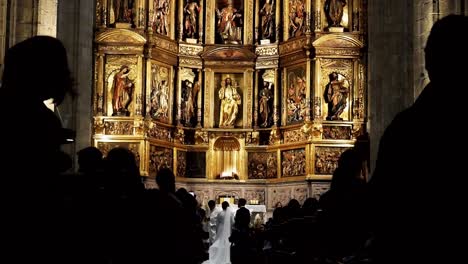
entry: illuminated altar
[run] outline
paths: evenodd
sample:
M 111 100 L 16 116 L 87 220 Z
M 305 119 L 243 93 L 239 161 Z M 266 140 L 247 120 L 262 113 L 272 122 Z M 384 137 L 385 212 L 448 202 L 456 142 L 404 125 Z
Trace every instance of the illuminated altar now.
M 126 147 L 135 153 L 142 175 L 146 176 L 148 186 L 154 185 L 154 179 L 159 168 L 168 167 L 174 171 L 179 186 L 195 192 L 201 203 L 227 195 L 266 205 L 269 210 L 279 202 L 285 205 L 289 199 L 296 198 L 301 202 L 310 196 L 319 196 L 328 186 L 328 182 L 342 152 L 355 144 L 356 138 L 366 132 L 366 96 L 365 27 L 366 7 L 361 0 L 350 0 L 331 11 L 330 4 L 339 5 L 342 1 L 318 0 L 295 0 L 283 1 L 261 0 L 147 0 L 122 1 L 98 0 L 96 8 L 94 87 L 94 123 L 93 132 L 94 144 L 105 153 L 116 146 Z

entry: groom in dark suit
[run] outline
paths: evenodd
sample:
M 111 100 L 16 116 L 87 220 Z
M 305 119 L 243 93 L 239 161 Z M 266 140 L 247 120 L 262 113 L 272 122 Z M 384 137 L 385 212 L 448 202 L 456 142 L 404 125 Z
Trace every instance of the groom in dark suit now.
M 239 229 L 243 229 L 247 228 L 248 230 L 250 223 L 250 211 L 245 207 L 246 203 L 246 201 L 244 198 L 240 198 L 238 202 L 238 207 L 240 208 L 236 211 L 235 220 L 235 226 Z

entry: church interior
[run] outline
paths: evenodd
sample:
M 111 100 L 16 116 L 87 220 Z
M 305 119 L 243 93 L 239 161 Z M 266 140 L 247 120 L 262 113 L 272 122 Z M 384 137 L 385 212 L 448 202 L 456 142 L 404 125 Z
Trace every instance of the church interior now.
M 63 147 L 76 161 L 76 151 L 91 145 L 97 147 L 105 154 L 116 146 L 129 148 L 135 155 L 147 188 L 156 188 L 155 175 L 160 168 L 167 167 L 174 171 L 178 185 L 196 193 L 200 202 L 221 197 L 246 198 L 250 203 L 264 205 L 269 211 L 278 203 L 285 204 L 292 197 L 302 202 L 308 197 L 319 197 L 327 188 L 341 152 L 360 142 L 367 150 L 367 163 L 363 168 L 363 178 L 371 175 L 380 136 L 394 115 L 412 103 L 428 81 L 424 68 L 423 51 L 425 40 L 434 21 L 447 14 L 466 12 L 466 1 L 393 1 L 385 3 L 362 0 L 341 1 L 335 6 L 323 0 L 263 1 L 197 1 L 175 0 L 95 1 L 14 0 L 0 2 L 0 62 L 9 46 L 34 35 L 52 35 L 63 41 L 66 47 L 79 96 L 55 109 L 60 115 L 64 126 L 76 131 L 76 141 Z
M 287 205 L 292 198 L 302 204 L 309 198 L 319 199 L 328 189 L 342 152 L 358 147 L 364 157 L 360 173 L 363 180 L 370 180 L 375 164 L 380 137 L 395 115 L 413 103 L 429 81 L 424 64 L 424 47 L 432 25 L 447 14 L 468 14 L 468 0 L 369 1 L 365 0 L 332 1 L 328 0 L 84 0 L 1 0 L 0 5 L 0 61 L 2 65 L 6 50 L 21 41 L 36 35 L 46 35 L 58 38 L 66 47 L 77 96 L 67 99 L 59 106 L 48 104 L 61 120 L 63 126 L 77 132 L 72 143 L 61 146 L 73 159 L 72 171 L 77 169 L 77 151 L 90 146 L 96 147 L 105 155 L 118 146 L 132 151 L 146 189 L 159 188 L 156 182 L 157 172 L 166 167 L 174 173 L 177 187 L 195 193 L 198 203 L 205 205 L 211 200 L 236 204 L 243 197 L 249 207 L 270 216 L 277 205 Z

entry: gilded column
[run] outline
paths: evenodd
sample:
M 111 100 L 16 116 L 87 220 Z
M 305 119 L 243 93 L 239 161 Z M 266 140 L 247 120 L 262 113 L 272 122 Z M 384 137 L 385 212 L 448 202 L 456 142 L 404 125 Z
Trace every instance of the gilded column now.
M 273 119 L 273 126 L 279 126 L 279 89 L 280 85 L 279 70 L 278 68 L 275 68 L 275 77 L 274 94 Z
M 286 1 L 288 2 L 284 1 L 285 3 L 283 15 L 283 41 L 285 41 L 289 39 L 289 7 L 291 0 Z M 280 2 L 279 0 L 278 2 Z
M 103 115 L 104 113 L 104 83 L 103 81 L 105 77 L 104 76 L 104 56 L 102 53 L 98 53 L 97 55 L 96 53 L 97 59 L 97 64 L 98 62 L 97 69 L 97 76 L 94 78 L 97 78 L 96 87 L 96 100 L 97 105 L 96 109 L 97 111 L 97 115 Z
M 196 126 L 197 128 L 201 128 L 202 110 L 202 97 L 204 89 L 201 87 L 204 87 L 200 84 L 202 84 L 202 71 L 201 69 L 197 69 L 198 75 L 198 80 L 197 80 L 199 87 L 199 89 L 197 97 L 197 122 Z
M 275 16 L 275 43 L 279 43 L 280 28 L 281 22 L 281 3 L 283 3 L 283 1 L 276 1 Z M 285 22 L 282 24 L 286 24 Z
M 310 50 L 306 51 L 306 77 L 307 75 L 306 82 L 306 112 L 305 121 L 310 121 L 310 113 L 311 93 L 311 67 Z
M 136 91 L 134 97 L 134 115 L 139 116 L 143 115 L 142 114 L 142 101 L 141 99 L 143 91 L 143 82 L 142 84 L 143 76 L 143 70 L 142 72 L 143 66 L 143 55 L 138 55 L 137 60 L 137 71 L 140 75 L 138 79 L 137 77 L 136 84 Z
M 180 78 L 180 74 L 182 71 L 183 67 L 178 67 L 176 82 L 177 80 L 177 90 L 176 94 L 177 98 L 176 103 L 177 101 L 177 118 L 176 116 L 178 126 L 182 126 L 181 122 L 181 118 L 182 114 L 181 111 L 181 107 L 182 101 L 181 103 L 182 87 Z
M 151 102 L 151 93 L 153 86 L 153 82 L 152 67 L 150 58 L 151 54 L 151 48 L 148 48 L 145 55 L 146 59 L 146 97 L 145 95 L 146 101 L 146 110 L 145 117 L 150 120 Z
M 254 108 L 253 110 L 254 128 L 258 128 L 258 92 L 259 82 L 258 80 L 260 76 L 259 75 L 259 71 L 255 71 L 256 77 L 254 83 Z
M 184 22 L 184 6 L 185 6 L 183 2 L 185 2 L 182 0 L 177 0 L 179 1 L 178 6 L 179 4 L 179 15 L 178 13 L 179 19 L 179 26 L 178 24 L 179 30 L 178 35 L 179 42 L 183 41 Z
M 253 19 L 255 15 L 254 14 L 254 7 L 253 0 L 248 0 L 246 12 L 244 13 L 248 13 L 245 16 L 244 21 L 244 35 L 243 44 L 246 45 L 252 45 L 253 43 L 253 34 L 252 29 L 254 26 Z M 245 21 L 246 17 L 247 21 Z
M 261 40 L 261 37 L 260 37 L 262 29 L 260 28 L 259 27 L 259 21 L 261 21 L 260 10 L 262 8 L 260 5 L 259 0 L 256 0 L 255 7 L 256 5 L 256 10 L 255 17 L 257 17 L 259 18 L 255 20 L 255 26 L 254 30 L 255 30 L 254 38 L 254 42 L 256 42 L 257 43 L 260 38 Z M 256 126 L 256 124 L 253 125 Z
M 214 73 L 210 68 L 206 68 L 205 71 L 205 79 L 204 100 L 204 126 L 205 128 L 209 128 L 214 126 L 214 120 L 213 122 L 214 116 L 214 98 L 211 97 L 209 93 L 214 94 L 216 93 L 212 92 L 214 89 L 213 85 L 214 77 Z
M 206 3 L 206 13 L 205 11 L 206 19 L 206 32 L 205 30 L 206 35 L 205 38 L 206 44 L 214 44 L 215 21 L 216 20 L 215 1 L 211 0 L 207 0 Z M 205 122 L 206 124 L 206 120 L 205 118 Z
M 102 0 L 102 17 L 103 15 L 102 20 L 103 26 L 104 28 L 107 27 L 108 23 L 108 10 L 110 10 L 108 5 L 107 0 Z
M 171 39 L 175 39 L 175 9 L 176 11 L 175 4 L 175 0 L 171 0 L 170 11 L 170 33 L 169 35 Z
M 314 109 L 314 120 L 321 121 L 322 121 L 323 112 L 322 107 L 322 89 L 320 80 L 321 76 L 320 71 L 321 65 L 320 61 L 321 62 L 319 58 L 315 58 L 314 63 L 314 84 L 315 88 Z
M 244 101 L 246 101 L 243 108 L 244 112 L 244 117 L 246 117 L 246 121 L 244 118 L 243 127 L 246 128 L 251 128 L 252 126 L 252 110 L 251 112 L 252 107 L 253 79 L 253 74 L 254 70 L 252 69 L 247 69 L 244 73 L 244 82 L 247 88 L 247 97 L 244 93 Z
M 198 17 L 199 25 L 198 34 L 199 32 L 199 43 L 203 43 L 203 34 L 204 32 L 203 19 L 202 15 L 204 11 L 203 0 L 201 0 L 200 3 L 200 9 Z M 201 80 L 201 79 L 202 78 L 198 79 Z M 200 75 L 201 77 L 201 74 Z
M 153 10 L 154 5 L 153 2 L 153 1 L 157 1 L 155 0 L 150 0 L 148 4 L 149 5 L 148 8 L 147 25 L 148 34 L 152 36 L 153 30 L 153 21 L 152 21 L 155 10 Z M 151 39 L 150 37 L 149 40 Z
M 315 2 L 315 6 L 314 13 L 315 13 L 314 18 L 314 31 L 316 32 L 320 32 L 321 30 L 322 19 L 321 16 L 321 5 L 322 7 L 320 0 L 316 0 Z

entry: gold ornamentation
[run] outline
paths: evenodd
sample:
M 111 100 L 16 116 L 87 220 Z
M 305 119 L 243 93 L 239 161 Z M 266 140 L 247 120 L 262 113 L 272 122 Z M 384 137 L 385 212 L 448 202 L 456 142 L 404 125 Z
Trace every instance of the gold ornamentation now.
M 219 137 L 214 143 L 214 150 L 227 151 L 239 151 L 240 149 L 240 144 L 237 138 L 229 136 L 221 136 L 223 137 Z
M 133 135 L 133 125 L 134 125 L 133 121 L 108 121 L 106 120 L 104 125 L 105 127 L 105 134 L 108 135 Z
M 200 67 L 203 65 L 201 60 L 197 59 L 183 58 L 182 56 L 179 60 L 179 64 L 180 66 L 193 67 L 193 66 Z
M 349 126 L 328 126 L 324 125 L 323 128 L 323 139 L 342 140 L 350 140 L 351 138 L 351 127 Z
M 142 54 L 143 52 L 143 46 L 100 46 L 99 49 L 100 52 L 107 53 L 117 52 L 120 53 L 131 53 Z
M 280 144 L 281 142 L 281 131 L 279 127 L 273 127 L 270 133 L 269 143 L 273 145 Z
M 147 136 L 154 139 L 162 140 L 170 142 L 172 141 L 171 133 L 169 129 L 162 127 L 158 126 L 154 123 L 153 122 L 149 122 L 148 127 L 146 131 Z
M 313 127 L 312 136 L 313 134 L 313 139 L 318 140 L 322 139 L 323 129 L 322 125 L 320 123 L 318 124 L 314 124 Z
M 247 132 L 246 137 L 246 144 L 249 145 L 258 145 L 259 143 L 259 139 L 260 133 L 258 132 Z
M 186 171 L 187 163 L 186 165 L 187 152 L 178 150 L 177 153 L 177 165 L 176 176 L 179 177 L 186 177 Z
M 276 46 L 260 46 L 256 47 L 255 52 L 258 56 L 271 56 L 278 55 L 278 46 L 274 45 Z
M 196 56 L 201 55 L 199 54 L 203 52 L 203 48 L 202 46 L 194 45 L 183 44 L 179 44 L 179 55 Z
M 275 60 L 261 60 L 257 61 L 256 66 L 257 68 L 261 68 L 272 67 L 272 66 L 277 67 L 279 63 L 279 60 L 277 59 L 273 59 Z
M 303 126 L 302 126 L 300 130 L 304 135 L 304 136 L 307 140 L 311 140 L 313 137 L 313 123 L 309 121 L 306 121 Z
M 163 38 L 157 35 L 153 35 L 153 42 L 155 46 L 156 47 L 169 51 L 173 53 L 177 54 L 178 50 L 178 46 L 176 42 L 175 41 Z
M 143 120 L 139 119 L 141 120 L 135 120 L 134 123 L 134 127 L 135 135 L 144 135 L 144 133 L 145 127 L 144 129 L 145 124 L 144 124 Z
M 331 48 L 316 48 L 316 55 L 332 55 L 351 56 L 358 56 L 360 55 L 360 51 L 355 49 L 349 49 Z
M 307 140 L 307 136 L 302 132 L 302 128 L 299 130 L 290 130 L 284 131 L 284 143 L 288 143 L 305 141 Z
M 204 144 L 208 144 L 208 132 L 200 130 L 196 130 L 195 133 L 195 144 L 199 145 Z
M 177 131 L 175 135 L 175 139 L 178 143 L 183 144 L 185 143 L 185 133 L 183 129 L 181 128 L 177 128 Z
M 93 127 L 95 135 L 96 134 L 104 134 L 105 132 L 105 126 L 104 119 L 96 117 L 95 116 Z
M 295 39 L 284 43 L 279 46 L 279 54 L 282 55 L 284 55 L 293 52 L 293 51 L 302 50 L 306 43 L 306 39 L 305 38 L 301 38 L 299 39 Z
M 97 35 L 95 39 L 96 43 L 101 44 L 117 43 L 120 44 L 143 45 L 147 42 L 146 38 L 139 34 L 134 31 L 127 29 L 108 29 L 102 32 Z

